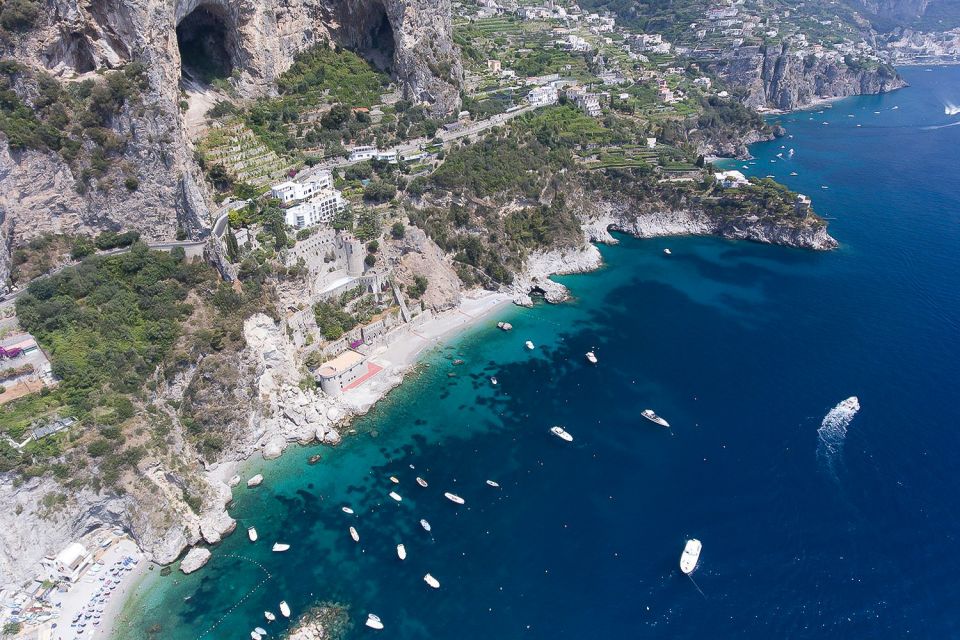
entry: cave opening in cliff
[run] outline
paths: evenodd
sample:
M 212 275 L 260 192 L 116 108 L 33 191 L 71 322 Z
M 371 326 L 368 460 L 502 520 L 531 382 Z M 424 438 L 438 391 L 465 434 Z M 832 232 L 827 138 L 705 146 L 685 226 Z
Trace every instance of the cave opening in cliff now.
M 363 47 L 362 55 L 372 62 L 376 67 L 383 71 L 391 72 L 393 67 L 395 48 L 395 35 L 384 5 L 380 2 L 374 2 L 371 7 L 371 14 L 367 22 L 368 27 Z
M 208 84 L 219 78 L 228 78 L 235 67 L 230 47 L 231 40 L 226 17 L 219 11 L 211 7 L 200 6 L 188 15 L 177 25 L 176 32 L 181 61 L 181 77 Z

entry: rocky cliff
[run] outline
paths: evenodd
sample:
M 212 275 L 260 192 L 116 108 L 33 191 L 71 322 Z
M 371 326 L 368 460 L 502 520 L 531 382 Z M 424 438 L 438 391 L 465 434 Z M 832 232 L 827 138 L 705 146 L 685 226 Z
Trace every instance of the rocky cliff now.
M 181 114 L 181 75 L 198 75 L 191 66 L 213 66 L 228 76 L 236 94 L 247 98 L 273 93 L 275 79 L 291 65 L 297 52 L 326 41 L 355 49 L 396 76 L 408 98 L 441 115 L 458 109 L 463 70 L 452 37 L 450 0 L 104 0 L 96 2 L 49 0 L 30 27 L 0 36 L 1 57 L 21 63 L 27 69 L 11 86 L 28 109 L 38 109 L 40 71 L 51 74 L 73 93 L 83 92 L 83 82 L 103 79 L 104 70 L 122 68 L 135 61 L 145 70 L 144 87 L 136 100 L 127 100 L 95 128 L 108 131 L 91 131 L 90 122 L 71 123 L 84 143 L 70 155 L 93 156 L 107 148 L 112 159 L 107 170 L 99 165 L 96 181 L 81 173 L 90 167 L 47 149 L 13 144 L 0 132 L 0 215 L 14 243 L 42 232 L 91 232 L 108 228 L 136 229 L 149 239 L 172 239 L 179 228 L 195 238 L 206 234 L 211 200 L 194 159 Z M 94 145 L 87 138 L 101 139 L 108 134 L 113 145 Z
M 744 103 L 753 108 L 772 108 L 787 110 L 801 108 L 822 99 L 888 92 L 907 85 L 892 68 L 884 66 L 865 66 L 852 61 L 848 63 L 841 59 L 814 55 L 790 50 L 788 44 L 776 47 L 761 47 L 755 52 L 737 56 L 719 63 L 715 68 L 737 91 L 742 93 Z

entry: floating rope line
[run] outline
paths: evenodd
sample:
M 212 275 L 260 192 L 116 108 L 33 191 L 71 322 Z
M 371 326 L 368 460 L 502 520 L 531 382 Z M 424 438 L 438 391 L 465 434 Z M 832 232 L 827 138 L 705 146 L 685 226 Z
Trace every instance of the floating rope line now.
M 699 586 L 694 580 L 691 574 L 687 574 L 687 576 L 693 584 L 697 590 L 704 599 L 707 599 L 704 593 L 700 588 Z
M 215 622 L 211 626 L 198 636 L 198 640 L 200 640 L 209 634 L 222 624 L 226 618 L 236 610 L 240 606 L 252 595 L 268 582 L 272 579 L 272 575 L 260 562 L 241 556 L 233 554 L 227 554 L 219 557 L 224 558 L 232 558 L 245 561 L 253 564 L 260 568 L 267 576 L 258 583 L 248 592 L 243 596 L 233 605 Z

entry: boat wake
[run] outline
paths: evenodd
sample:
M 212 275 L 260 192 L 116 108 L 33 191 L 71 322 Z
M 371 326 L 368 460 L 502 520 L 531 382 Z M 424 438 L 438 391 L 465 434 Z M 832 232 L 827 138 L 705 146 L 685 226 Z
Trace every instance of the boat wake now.
M 817 457 L 825 463 L 833 473 L 836 459 L 841 455 L 848 427 L 860 408 L 859 400 L 855 395 L 841 402 L 832 409 L 828 413 L 823 419 L 818 431 L 818 442 Z
M 944 111 L 945 115 L 952 116 L 960 114 L 960 106 L 954 104 L 949 102 L 947 102 L 944 107 Z
M 921 127 L 921 130 L 937 130 L 956 126 L 960 125 L 960 121 L 956 122 L 945 124 L 941 125 L 937 125 L 927 126 Z

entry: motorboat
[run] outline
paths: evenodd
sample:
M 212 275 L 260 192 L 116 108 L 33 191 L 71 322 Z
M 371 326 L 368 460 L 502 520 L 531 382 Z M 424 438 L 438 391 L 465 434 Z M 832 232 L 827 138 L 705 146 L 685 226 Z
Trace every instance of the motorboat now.
M 289 618 L 291 614 L 290 606 L 285 601 L 281 601 L 279 604 L 279 608 L 281 613 L 284 617 Z
M 397 545 L 396 549 L 399 560 L 405 560 L 407 555 L 406 552 L 405 547 L 402 543 Z
M 498 381 L 496 377 L 494 376 L 495 377 L 491 377 L 490 380 L 491 384 L 495 386 L 498 384 Z
M 447 499 L 455 503 L 460 505 L 465 504 L 465 500 L 459 496 L 450 492 L 445 492 L 444 495 Z
M 258 474 L 248 479 L 246 484 L 250 488 L 258 486 L 263 482 L 264 478 L 262 474 Z
M 320 454 L 313 454 L 315 455 L 311 455 L 308 459 L 308 464 L 313 465 L 317 464 L 321 459 L 322 459 Z
M 504 331 L 509 331 L 513 328 L 511 324 L 510 323 L 501 321 L 497 323 L 497 327 L 500 329 Z
M 275 543 L 272 547 L 272 552 L 284 552 L 290 549 L 290 545 L 285 543 Z
M 360 538 L 358 533 L 355 527 L 351 526 L 349 529 L 350 535 L 352 539 L 356 542 L 359 542 Z
M 498 488 L 501 486 L 496 481 L 490 480 L 486 480 L 486 484 L 491 487 Z
M 573 442 L 573 436 L 560 426 L 555 426 L 550 428 L 550 432 L 554 435 L 567 442 Z
M 267 631 L 260 627 L 257 627 L 253 630 L 262 635 L 268 635 L 267 632 Z
M 533 342 L 529 340 L 525 341 L 525 345 L 528 350 L 532 350 L 536 348 Z
M 689 539 L 686 543 L 680 559 L 680 568 L 683 573 L 689 575 L 693 573 L 697 566 L 702 548 L 701 542 L 697 539 Z
M 592 364 L 597 364 L 598 360 L 594 352 L 593 351 L 589 351 L 585 354 L 586 360 Z
M 265 611 L 264 614 L 265 619 L 271 622 L 276 620 L 276 615 L 270 611 Z
M 664 427 L 669 428 L 670 424 L 665 420 L 657 415 L 652 409 L 646 409 L 640 413 L 641 415 L 648 420 L 657 424 Z
M 384 626 L 381 620 L 376 614 L 370 613 L 365 623 L 366 626 L 376 630 L 383 630 Z
M 431 526 L 429 522 L 425 519 L 421 519 L 420 524 L 425 531 L 430 532 L 431 530 Z
M 398 502 L 402 502 L 402 497 L 398 494 L 395 492 L 391 491 L 388 495 L 393 499 Z
M 426 573 L 423 579 L 429 586 L 435 589 L 439 589 L 440 585 L 439 581 L 429 573 Z
M 248 537 L 251 542 L 256 542 L 258 538 L 258 534 L 255 528 L 252 526 L 248 528 Z
M 343 508 L 342 506 L 342 511 L 347 514 L 354 514 L 354 510 L 350 507 L 344 506 Z
M 664 248 L 663 253 L 668 256 L 672 255 L 672 251 L 668 248 Z
M 399 484 L 399 479 L 394 476 L 390 476 L 390 481 L 395 484 Z
M 250 636 L 252 640 L 262 640 L 262 638 L 261 634 L 260 634 L 255 631 L 250 631 Z
M 796 172 L 792 172 L 788 175 L 793 176 L 798 176 L 798 173 Z
M 424 488 L 428 487 L 428 485 L 427 481 L 420 477 L 416 477 L 416 483 L 420 486 Z

